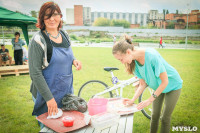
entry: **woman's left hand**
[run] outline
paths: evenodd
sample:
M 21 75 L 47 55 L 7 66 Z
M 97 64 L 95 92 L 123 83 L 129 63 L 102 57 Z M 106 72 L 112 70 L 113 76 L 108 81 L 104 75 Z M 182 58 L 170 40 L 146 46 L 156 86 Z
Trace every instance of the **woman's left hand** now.
M 80 61 L 76 60 L 75 60 L 74 59 L 73 64 L 76 68 L 76 70 L 81 70 L 82 66 L 82 63 Z
M 148 100 L 146 100 L 141 102 L 137 105 L 137 109 L 140 110 L 146 107 L 152 103 L 152 101 Z

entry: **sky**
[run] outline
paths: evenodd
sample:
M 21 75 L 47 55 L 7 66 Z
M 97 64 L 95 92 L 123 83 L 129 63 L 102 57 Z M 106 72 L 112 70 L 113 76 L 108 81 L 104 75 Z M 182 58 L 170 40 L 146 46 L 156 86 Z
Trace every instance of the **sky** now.
M 83 5 L 83 7 L 91 7 L 91 11 L 112 12 L 117 12 L 144 13 L 148 13 L 149 10 L 158 10 L 161 14 L 163 11 L 163 9 L 168 9 L 169 13 L 175 13 L 177 9 L 178 10 L 183 13 L 186 13 L 187 9 L 193 10 L 195 9 L 200 10 L 200 0 L 52 0 L 55 2 L 60 6 L 63 16 L 64 22 L 66 18 L 66 8 L 73 8 L 75 4 L 76 5 Z M 39 11 L 41 5 L 50 0 L 0 0 L 0 6 L 1 6 L 10 10 L 15 11 L 17 10 L 26 14 L 30 14 L 31 9 L 32 10 Z

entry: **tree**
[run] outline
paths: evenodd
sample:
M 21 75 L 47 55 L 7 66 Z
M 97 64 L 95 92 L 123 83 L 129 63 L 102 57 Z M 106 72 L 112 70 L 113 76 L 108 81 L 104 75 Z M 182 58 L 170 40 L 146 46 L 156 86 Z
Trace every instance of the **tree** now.
M 166 29 L 174 29 L 175 27 L 174 21 L 173 23 L 172 21 L 170 22 L 169 23 L 166 27 L 168 28 Z
M 36 17 L 38 16 L 37 13 L 39 12 L 32 10 L 30 13 L 32 17 L 38 18 Z
M 169 11 L 167 9 L 166 14 L 169 14 Z
M 32 17 L 33 17 L 37 18 L 38 16 L 38 12 L 33 10 L 30 12 L 30 13 Z M 29 24 L 28 29 L 36 29 L 38 28 L 34 25 L 30 25 Z
M 179 14 L 178 11 L 179 10 L 176 10 L 176 14 Z
M 111 26 L 117 26 L 115 27 L 121 26 L 125 28 L 130 28 L 130 23 L 126 20 L 117 20 L 113 19 L 111 22 Z
M 166 15 L 165 9 L 163 9 L 164 19 L 165 21 L 165 13 Z
M 116 19 L 110 20 L 106 18 L 99 18 L 95 20 L 93 24 L 95 26 L 114 26 L 119 27 L 120 26 L 125 28 L 129 28 L 130 27 L 130 23 L 128 21 L 124 20 L 114 20 Z
M 94 21 L 93 25 L 96 26 L 110 26 L 110 20 L 106 18 L 98 18 Z

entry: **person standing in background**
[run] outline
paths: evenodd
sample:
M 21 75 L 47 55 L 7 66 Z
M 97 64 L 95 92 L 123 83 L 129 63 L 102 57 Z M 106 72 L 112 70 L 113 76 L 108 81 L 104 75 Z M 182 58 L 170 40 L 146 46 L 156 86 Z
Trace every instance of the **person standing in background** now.
M 21 38 L 20 40 L 20 33 L 19 32 L 15 32 L 15 38 L 13 38 L 11 42 L 12 42 L 13 47 L 14 51 L 14 55 L 15 65 L 22 65 L 23 64 L 22 57 L 23 59 L 23 55 L 22 46 L 26 44 L 25 43 Z
M 116 41 L 116 37 L 117 36 L 113 35 L 113 42 L 115 45 Z
M 162 47 L 163 49 L 162 42 L 162 38 L 161 36 L 159 44 L 159 48 Z
M 164 41 L 162 44 L 162 45 L 164 49 L 166 45 Z

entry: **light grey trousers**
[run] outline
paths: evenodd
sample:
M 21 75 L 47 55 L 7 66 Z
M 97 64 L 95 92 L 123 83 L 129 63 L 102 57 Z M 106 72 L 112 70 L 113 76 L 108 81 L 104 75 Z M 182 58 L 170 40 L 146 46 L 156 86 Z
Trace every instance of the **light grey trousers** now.
M 166 93 L 162 93 L 153 101 L 152 108 L 151 126 L 150 133 L 157 133 L 158 128 L 159 124 L 160 115 L 161 113 L 163 103 L 164 101 L 164 105 L 161 118 L 161 128 L 160 133 L 169 133 L 170 131 L 170 126 L 171 116 L 174 109 L 179 98 L 181 91 L 181 89 L 180 89 Z

